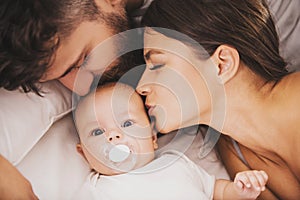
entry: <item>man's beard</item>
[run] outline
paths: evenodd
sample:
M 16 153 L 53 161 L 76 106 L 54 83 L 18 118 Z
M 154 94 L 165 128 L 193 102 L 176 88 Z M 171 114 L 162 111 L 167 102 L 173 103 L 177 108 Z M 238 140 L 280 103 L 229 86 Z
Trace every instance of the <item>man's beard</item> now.
M 123 75 L 130 70 L 130 69 L 143 63 L 143 55 L 141 51 L 142 50 L 138 50 L 127 52 L 126 49 L 131 42 L 132 44 L 131 38 L 127 33 L 123 34 L 117 34 L 127 31 L 131 28 L 128 17 L 126 14 L 125 9 L 120 8 L 119 12 L 107 13 L 102 12 L 104 21 L 106 25 L 110 28 L 113 34 L 118 35 L 116 38 L 115 36 L 113 42 L 116 53 L 120 56 L 113 62 L 109 69 L 104 72 L 100 78 L 94 85 L 101 85 L 106 82 L 110 82 L 112 81 L 116 82 L 122 79 Z M 131 82 L 135 82 L 132 79 Z
M 104 17 L 103 18 L 107 26 L 112 30 L 113 34 L 117 34 L 121 32 L 123 32 L 129 29 L 130 27 L 128 18 L 126 14 L 125 10 L 120 8 L 120 11 L 117 13 L 104 13 Z

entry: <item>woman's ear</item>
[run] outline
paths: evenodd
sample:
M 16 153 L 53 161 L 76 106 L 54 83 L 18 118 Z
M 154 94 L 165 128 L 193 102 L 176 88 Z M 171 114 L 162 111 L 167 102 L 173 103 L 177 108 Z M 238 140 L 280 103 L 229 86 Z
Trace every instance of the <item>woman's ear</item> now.
M 220 79 L 220 81 L 224 84 L 229 81 L 229 80 L 235 76 L 238 70 L 240 62 L 240 59 L 238 51 L 234 48 L 227 45 L 220 45 L 216 50 L 214 54 L 213 55 L 215 62 L 217 66 L 218 75 Z

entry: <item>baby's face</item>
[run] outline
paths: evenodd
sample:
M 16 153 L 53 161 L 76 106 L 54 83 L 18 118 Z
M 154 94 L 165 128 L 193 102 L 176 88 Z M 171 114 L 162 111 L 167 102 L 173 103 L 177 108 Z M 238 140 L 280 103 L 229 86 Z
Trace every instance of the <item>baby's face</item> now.
M 130 171 L 142 167 L 154 159 L 154 146 L 155 139 L 141 98 L 135 93 L 133 89 L 121 85 L 121 86 L 105 88 L 100 90 L 84 99 L 79 105 L 76 111 L 76 125 L 80 136 L 82 149 L 91 167 L 100 173 L 107 175 L 114 175 Z

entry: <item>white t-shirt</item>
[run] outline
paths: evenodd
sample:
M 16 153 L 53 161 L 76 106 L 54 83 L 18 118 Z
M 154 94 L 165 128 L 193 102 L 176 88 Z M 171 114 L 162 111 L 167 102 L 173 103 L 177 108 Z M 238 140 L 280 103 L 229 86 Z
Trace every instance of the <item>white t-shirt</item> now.
M 90 174 L 80 192 L 72 199 L 92 199 L 115 200 L 197 200 L 213 199 L 213 195 L 215 180 L 214 176 L 209 175 L 206 171 L 196 165 L 188 158 L 183 154 L 176 151 L 168 151 L 162 153 L 159 157 L 147 165 L 129 173 L 112 176 L 106 176 L 95 173 Z

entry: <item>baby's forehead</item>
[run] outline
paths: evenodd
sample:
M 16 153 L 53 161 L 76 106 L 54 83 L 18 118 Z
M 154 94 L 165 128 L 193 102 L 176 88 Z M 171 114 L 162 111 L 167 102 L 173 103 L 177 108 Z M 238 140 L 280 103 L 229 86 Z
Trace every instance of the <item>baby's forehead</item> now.
M 94 96 L 108 97 L 112 100 L 115 101 L 119 100 L 121 101 L 125 101 L 139 99 L 141 98 L 137 92 L 136 93 L 135 89 L 128 85 L 120 83 L 112 85 L 110 85 L 101 87 L 96 90 L 96 95 Z
M 96 89 L 96 93 L 119 93 L 128 94 L 132 94 L 136 93 L 135 89 L 130 86 L 126 84 L 120 83 L 110 83 L 99 87 Z
M 86 107 L 84 108 L 98 107 L 108 105 L 114 105 L 118 107 L 117 105 L 121 104 L 126 105 L 131 105 L 133 104 L 134 106 L 143 105 L 143 103 L 142 99 L 137 92 L 136 92 L 134 88 L 125 84 L 111 84 L 103 86 L 102 86 L 98 88 L 82 99 L 81 100 L 78 105 L 77 110 L 79 106 L 80 107 Z

